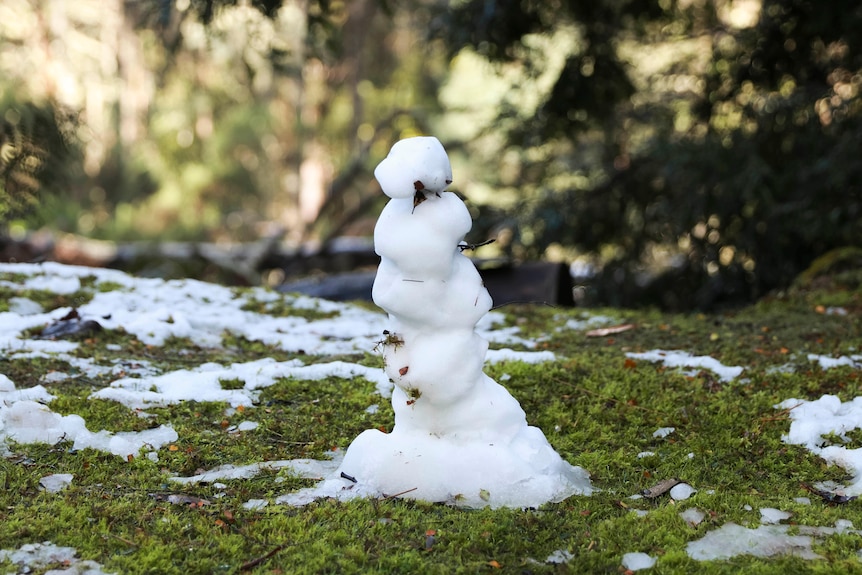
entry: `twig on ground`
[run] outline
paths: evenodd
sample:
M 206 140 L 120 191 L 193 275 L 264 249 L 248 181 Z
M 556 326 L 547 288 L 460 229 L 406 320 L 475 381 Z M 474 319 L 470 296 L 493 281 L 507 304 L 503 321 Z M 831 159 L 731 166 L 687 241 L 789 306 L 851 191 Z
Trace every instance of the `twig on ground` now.
M 274 548 L 265 554 L 261 556 L 243 563 L 240 567 L 240 571 L 247 571 L 259 565 L 273 556 L 279 552 L 283 550 L 290 545 L 286 543 L 278 546 Z

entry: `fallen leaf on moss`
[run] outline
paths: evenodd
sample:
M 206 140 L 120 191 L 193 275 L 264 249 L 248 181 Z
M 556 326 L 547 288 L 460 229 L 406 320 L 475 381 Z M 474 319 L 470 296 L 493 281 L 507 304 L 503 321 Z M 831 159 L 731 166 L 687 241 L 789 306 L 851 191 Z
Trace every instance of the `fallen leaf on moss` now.
M 634 328 L 636 324 L 623 324 L 604 328 L 600 328 L 588 331 L 585 335 L 588 337 L 602 337 L 613 334 L 621 333 Z
M 656 498 L 668 492 L 673 487 L 681 482 L 681 480 L 677 478 L 670 478 L 661 481 L 653 486 L 640 492 L 645 498 Z

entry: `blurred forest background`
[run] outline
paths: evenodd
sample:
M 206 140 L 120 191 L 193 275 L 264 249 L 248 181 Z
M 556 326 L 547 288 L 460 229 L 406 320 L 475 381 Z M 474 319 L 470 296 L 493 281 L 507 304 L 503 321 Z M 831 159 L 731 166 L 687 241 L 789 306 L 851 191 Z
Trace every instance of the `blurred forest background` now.
M 498 240 L 476 252 L 478 257 L 565 262 L 589 287 L 594 301 L 616 305 L 653 304 L 674 309 L 710 308 L 750 300 L 786 285 L 825 254 L 849 254 L 858 265 L 862 234 L 862 4 L 857 1 L 766 0 L 2 0 L 0 10 L 0 245 L 43 236 L 86 238 L 107 247 L 132 242 L 196 242 L 209 245 L 277 245 L 297 253 L 330 253 L 349 238 L 368 238 L 384 201 L 371 172 L 398 138 L 436 134 L 451 154 L 456 190 L 466 195 L 476 220 L 470 241 Z M 246 280 L 278 284 L 286 272 L 247 255 Z

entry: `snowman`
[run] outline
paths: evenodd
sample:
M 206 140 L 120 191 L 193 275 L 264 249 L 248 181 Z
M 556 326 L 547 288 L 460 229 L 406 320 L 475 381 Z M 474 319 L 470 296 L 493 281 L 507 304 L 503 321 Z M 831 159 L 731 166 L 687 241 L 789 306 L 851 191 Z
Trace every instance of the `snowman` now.
M 453 182 L 449 159 L 441 143 L 434 137 L 415 137 L 398 141 L 374 172 L 383 191 L 390 199 L 379 217 L 374 234 L 375 249 L 381 260 L 371 294 L 375 303 L 389 314 L 389 325 L 378 348 L 382 348 L 385 372 L 394 385 L 392 400 L 396 421 L 390 433 L 367 429 L 349 447 L 333 482 L 343 482 L 342 489 L 370 496 L 393 495 L 471 507 L 533 507 L 577 494 L 588 495 L 592 490 L 587 472 L 566 462 L 553 450 L 540 429 L 530 426 L 516 398 L 482 371 L 488 343 L 475 332 L 476 323 L 491 309 L 492 300 L 471 260 L 462 254 L 464 238 L 473 223 L 463 200 L 446 188 Z

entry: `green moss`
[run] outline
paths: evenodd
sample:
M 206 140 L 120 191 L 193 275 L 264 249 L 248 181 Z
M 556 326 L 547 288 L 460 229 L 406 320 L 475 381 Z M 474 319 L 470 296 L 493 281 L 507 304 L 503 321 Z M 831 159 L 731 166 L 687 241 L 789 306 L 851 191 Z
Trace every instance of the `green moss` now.
M 566 459 L 589 470 L 597 493 L 530 510 L 467 510 L 400 499 L 315 502 L 301 509 L 272 505 L 256 511 L 242 507 L 250 498 L 273 502 L 278 496 L 314 484 L 285 470 L 209 485 L 185 485 L 170 481 L 173 475 L 188 476 L 222 465 L 307 457 L 322 458 L 334 448 L 344 449 L 363 429 L 392 429 L 392 408 L 364 378 L 303 381 L 285 378 L 260 391 L 257 405 L 239 409 L 220 403 L 191 401 L 146 410 L 146 416 L 113 402 L 89 399 L 89 394 L 143 362 L 156 373 L 193 368 L 207 362 L 227 364 L 269 357 L 284 361 L 300 355 L 225 333 L 221 349 L 202 349 L 184 338 L 149 347 L 121 330 L 100 332 L 85 340 L 70 354 L 102 366 L 117 366 L 114 373 L 88 377 L 65 361 L 41 358 L 1 359 L 0 368 L 20 389 L 43 383 L 55 397 L 50 407 L 60 414 L 82 414 L 90 430 L 136 431 L 160 425 L 172 425 L 180 438 L 158 451 L 158 462 L 141 455 L 127 459 L 86 449 L 72 452 L 71 445 L 11 445 L 12 454 L 0 467 L 0 537 L 5 549 L 45 540 L 75 548 L 81 558 L 97 560 L 106 571 L 122 573 L 239 573 L 352 573 L 620 573 L 622 554 L 639 550 L 658 558 L 655 573 L 748 573 L 859 572 L 857 535 L 848 534 L 819 538 L 813 547 L 825 560 L 740 556 L 727 561 L 697 562 L 685 553 L 686 544 L 729 522 L 755 527 L 763 506 L 792 511 L 791 524 L 828 527 L 845 518 L 862 528 L 862 511 L 856 503 L 830 506 L 804 487 L 824 481 L 847 482 L 846 471 L 829 465 L 803 448 L 782 443 L 791 421 L 774 405 L 789 398 L 814 399 L 831 392 L 846 401 L 860 394 L 860 371 L 848 367 L 823 370 L 806 355 L 856 355 L 862 347 L 859 307 L 847 307 L 848 315 L 829 315 L 821 309 L 838 292 L 845 302 L 858 301 L 859 291 L 844 285 L 821 290 L 808 288 L 767 299 L 749 308 L 713 315 L 603 310 L 590 311 L 635 328 L 597 338 L 564 326 L 569 319 L 583 319 L 583 311 L 507 305 L 505 321 L 558 356 L 555 362 L 533 365 L 512 361 L 489 366 L 486 372 L 509 388 L 527 414 Z M 677 370 L 624 355 L 658 348 L 714 357 L 726 365 L 746 368 L 741 377 L 724 382 L 707 370 Z M 699 491 L 688 501 L 629 498 L 669 476 L 684 479 Z M 41 490 L 38 479 L 52 473 L 73 473 L 73 485 L 54 495 Z M 678 514 L 691 506 L 705 512 L 704 522 L 692 528 Z M 380 368 L 381 358 L 370 351 L 340 358 Z M 562 549 L 574 557 L 566 566 L 546 563 L 544 559 Z M 260 302 L 259 313 L 293 313 L 286 298 L 283 309 Z M 54 370 L 70 374 L 66 380 L 45 384 L 42 377 Z M 170 504 L 168 495 L 183 495 L 200 505 Z M 31 293 L 47 306 L 57 304 L 56 295 Z M 239 433 L 235 427 L 244 420 L 258 423 L 257 429 Z M 858 445 L 862 431 L 847 432 L 850 448 Z M 652 436 L 659 427 L 676 428 L 664 439 Z M 243 381 L 222 381 L 223 388 L 240 388 Z M 338 359 L 303 356 L 306 363 Z M 827 436 L 826 441 L 842 445 L 841 437 Z M 804 495 L 812 500 L 808 506 L 795 501 Z M 381 406 L 374 414 L 365 410 L 371 403 Z
M 245 311 L 268 315 L 275 317 L 284 317 L 303 318 L 309 321 L 337 317 L 340 313 L 336 311 L 325 311 L 321 310 L 317 307 L 296 307 L 291 305 L 292 296 L 280 293 L 278 298 L 274 300 L 263 301 L 255 299 L 248 299 L 241 309 Z
M 93 294 L 89 291 L 83 288 L 69 294 L 57 294 L 49 291 L 29 289 L 17 289 L 4 285 L 0 285 L 0 311 L 9 311 L 9 300 L 12 298 L 24 298 L 29 299 L 39 304 L 46 312 L 59 308 L 76 308 L 86 304 L 92 300 Z

